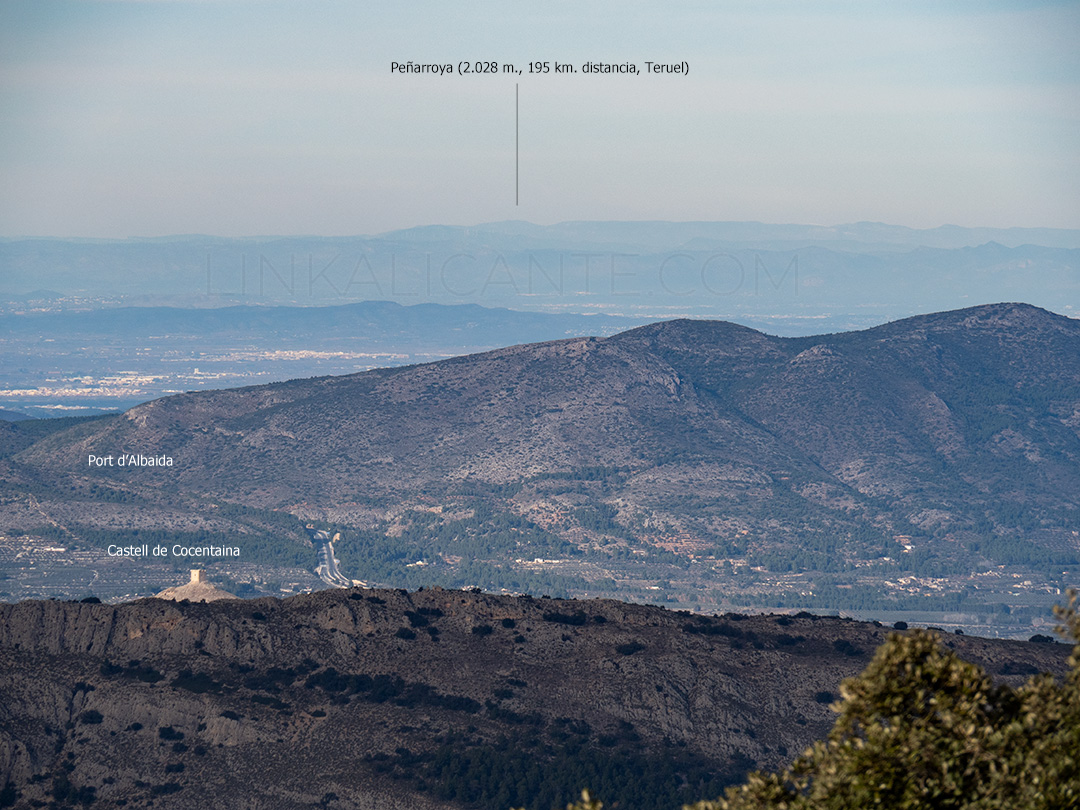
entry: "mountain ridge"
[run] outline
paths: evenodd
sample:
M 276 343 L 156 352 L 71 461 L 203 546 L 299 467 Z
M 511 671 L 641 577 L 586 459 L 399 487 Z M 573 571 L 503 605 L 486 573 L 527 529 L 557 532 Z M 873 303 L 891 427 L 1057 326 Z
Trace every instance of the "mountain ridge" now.
M 0 605 L 0 784 L 11 784 L 24 801 L 77 797 L 161 808 L 234 807 L 245 801 L 273 807 L 362 806 L 456 810 L 467 807 L 564 806 L 586 783 L 607 798 L 654 810 L 713 795 L 754 767 L 778 767 L 828 731 L 840 680 L 858 672 L 890 631 L 878 624 L 811 616 L 703 616 L 611 601 L 508 597 L 433 588 L 420 591 L 354 589 L 278 599 L 192 603 L 148 599 L 117 605 L 46 601 Z M 942 643 L 1006 683 L 1016 684 L 1035 671 L 1063 672 L 1068 646 L 945 636 Z
M 514 526 L 500 542 L 487 542 L 483 557 L 506 571 L 523 567 L 522 559 L 574 557 L 602 569 L 627 556 L 692 566 L 676 576 L 701 577 L 699 589 L 736 563 L 758 569 L 777 588 L 785 572 L 830 571 L 872 584 L 904 572 L 943 577 L 962 599 L 981 599 L 977 577 L 1009 564 L 1049 595 L 1077 571 L 1080 542 L 1074 532 L 1080 489 L 1080 322 L 1023 304 L 998 304 L 911 318 L 865 331 L 783 339 L 730 323 L 684 320 L 651 324 L 606 338 L 578 338 L 514 346 L 433 363 L 222 391 L 176 395 L 42 437 L 10 456 L 12 477 L 63 488 L 98 488 L 158 504 L 203 497 L 340 525 L 361 532 L 367 552 L 345 544 L 346 566 L 358 580 L 401 568 L 403 561 L 370 570 L 363 554 L 415 555 L 413 561 L 456 559 L 454 531 L 485 537 L 497 526 Z M 87 456 L 121 452 L 166 455 L 176 462 L 167 472 L 86 467 Z

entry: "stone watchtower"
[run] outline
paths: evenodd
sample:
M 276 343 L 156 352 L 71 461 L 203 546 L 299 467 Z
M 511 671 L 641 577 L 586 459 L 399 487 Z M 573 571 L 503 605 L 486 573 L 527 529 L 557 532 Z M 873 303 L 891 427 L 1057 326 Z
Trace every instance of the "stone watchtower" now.
M 190 582 L 180 586 L 168 588 L 157 594 L 158 598 L 180 601 L 187 600 L 194 602 L 201 602 L 214 601 L 220 599 L 236 599 L 236 596 L 214 586 L 208 580 L 204 569 L 190 569 Z

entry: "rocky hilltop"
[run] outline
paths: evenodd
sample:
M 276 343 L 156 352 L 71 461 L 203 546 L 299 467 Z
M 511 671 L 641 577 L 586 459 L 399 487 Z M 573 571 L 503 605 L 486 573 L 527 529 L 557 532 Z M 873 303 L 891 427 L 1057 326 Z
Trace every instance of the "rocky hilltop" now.
M 236 599 L 235 595 L 216 587 L 206 580 L 205 571 L 201 569 L 192 569 L 190 581 L 182 585 L 167 588 L 156 595 L 156 598 L 177 601 L 202 602 L 216 601 L 222 599 Z
M 521 803 L 542 810 L 563 805 L 586 783 L 613 801 L 633 798 L 636 809 L 675 808 L 682 801 L 713 794 L 754 766 L 776 768 L 828 730 L 840 679 L 858 673 L 890 630 L 874 624 L 809 616 L 703 616 L 605 600 L 581 601 L 504 597 L 437 589 L 414 592 L 353 589 L 290 598 L 196 603 L 151 599 L 120 605 L 44 602 L 0 605 L 0 785 L 25 808 L 43 802 L 101 807 L 210 808 L 260 807 L 505 808 Z M 946 636 L 947 645 L 1008 681 L 1039 670 L 1063 671 L 1066 646 Z

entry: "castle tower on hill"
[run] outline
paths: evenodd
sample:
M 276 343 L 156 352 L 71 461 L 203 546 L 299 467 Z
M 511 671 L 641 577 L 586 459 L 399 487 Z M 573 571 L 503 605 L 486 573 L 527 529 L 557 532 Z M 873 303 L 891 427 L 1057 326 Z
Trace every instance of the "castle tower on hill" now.
M 156 594 L 156 598 L 178 601 L 186 600 L 194 602 L 207 602 L 222 599 L 238 599 L 235 595 L 216 587 L 207 581 L 205 569 L 192 569 L 190 581 L 184 585 L 168 588 Z

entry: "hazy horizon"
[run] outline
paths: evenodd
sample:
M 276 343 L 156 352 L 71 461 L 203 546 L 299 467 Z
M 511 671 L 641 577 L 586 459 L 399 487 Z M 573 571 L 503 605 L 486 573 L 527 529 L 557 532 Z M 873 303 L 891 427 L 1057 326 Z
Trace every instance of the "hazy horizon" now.
M 899 222 L 908 227 L 1075 227 L 1080 221 L 1080 51 L 1080 8 L 1068 3 L 918 4 L 895 7 L 835 2 L 809 8 L 800 3 L 651 6 L 647 4 L 504 6 L 477 0 L 449 9 L 436 4 L 372 8 L 331 1 L 312 8 L 283 2 L 16 0 L 0 5 L 0 233 L 30 236 L 118 238 L 172 234 L 378 234 L 432 222 L 459 225 L 517 220 L 546 224 L 571 221 Z M 392 61 L 437 64 L 481 59 L 499 65 L 497 75 L 392 74 Z M 645 61 L 686 64 L 688 75 L 599 75 L 580 72 L 586 62 L 645 65 Z M 532 61 L 575 65 L 574 75 L 529 74 Z
M 904 223 L 870 220 L 855 220 L 843 222 L 773 222 L 758 220 L 703 220 L 654 218 L 650 219 L 580 219 L 545 222 L 517 219 L 463 223 L 437 222 L 419 222 L 378 232 L 332 233 L 323 234 L 292 232 L 237 234 L 221 232 L 168 232 L 134 235 L 86 236 L 58 233 L 25 234 L 21 233 L 0 234 L 0 241 L 41 240 L 67 240 L 76 242 L 141 241 L 194 239 L 202 238 L 228 240 L 293 239 L 379 239 L 405 232 L 436 228 L 462 229 L 466 231 L 518 225 L 541 229 L 581 225 L 749 226 L 767 228 L 794 228 L 819 229 L 821 239 L 829 235 L 825 232 L 844 228 L 878 227 L 918 234 L 952 230 L 976 232 L 990 231 L 1051 232 L 1063 235 L 1080 235 L 1080 227 L 1061 227 L 1037 225 L 1009 225 L 995 226 L 982 224 L 964 225 L 948 222 L 918 228 Z M 762 237 L 763 243 L 772 237 Z

